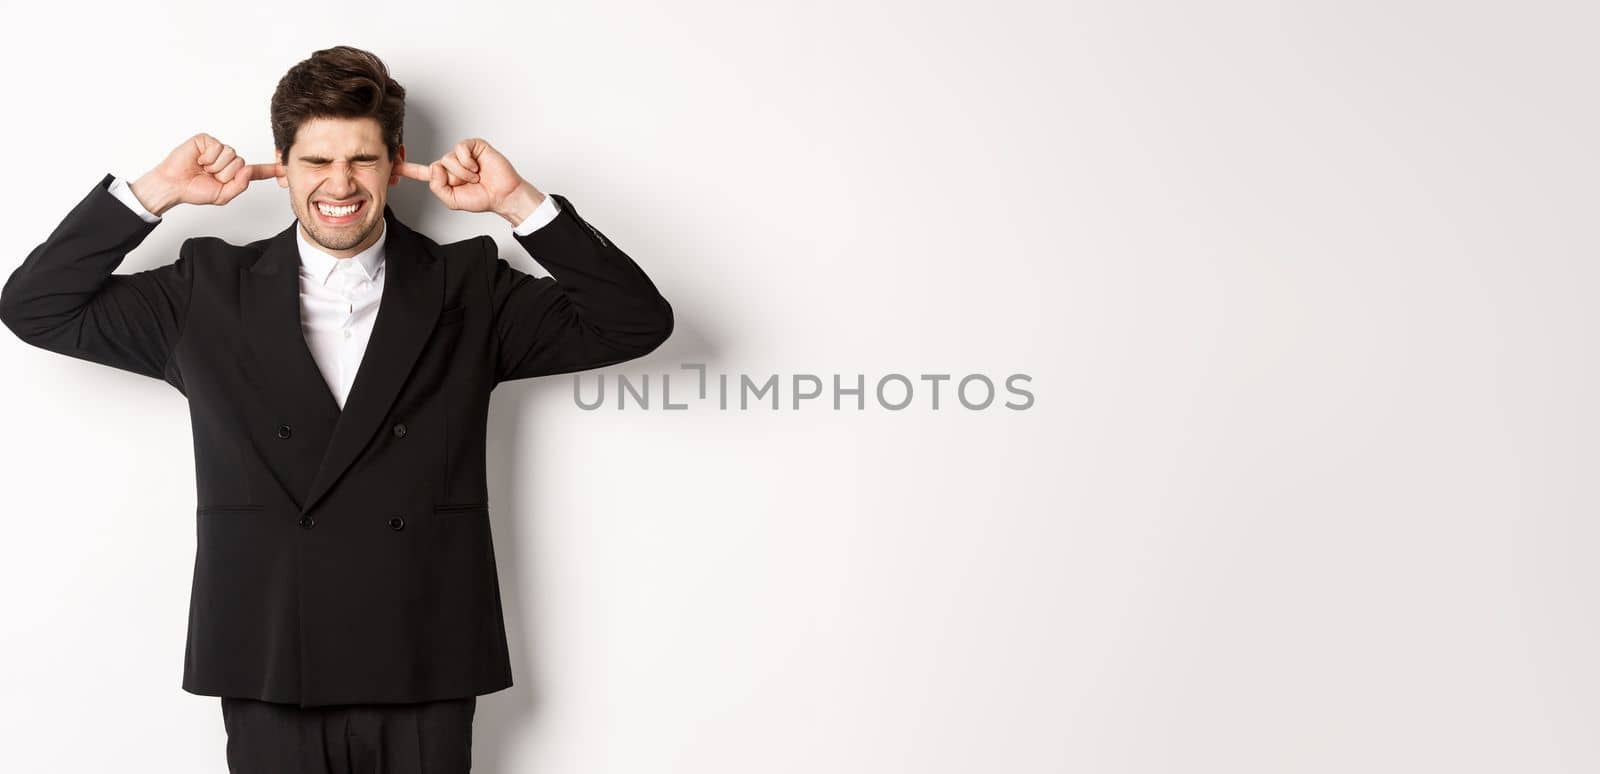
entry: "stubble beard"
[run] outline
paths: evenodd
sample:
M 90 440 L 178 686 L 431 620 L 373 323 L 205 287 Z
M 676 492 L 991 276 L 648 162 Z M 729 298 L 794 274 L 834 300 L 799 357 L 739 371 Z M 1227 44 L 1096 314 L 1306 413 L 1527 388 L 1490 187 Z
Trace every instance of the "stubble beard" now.
M 307 204 L 307 210 L 301 219 L 311 240 L 327 250 L 334 251 L 351 249 L 360 244 L 369 237 L 380 224 L 366 213 L 362 222 L 337 228 L 330 228 L 323 225 L 314 210 L 315 204 Z M 373 208 L 373 203 L 369 198 L 365 205 L 369 210 Z

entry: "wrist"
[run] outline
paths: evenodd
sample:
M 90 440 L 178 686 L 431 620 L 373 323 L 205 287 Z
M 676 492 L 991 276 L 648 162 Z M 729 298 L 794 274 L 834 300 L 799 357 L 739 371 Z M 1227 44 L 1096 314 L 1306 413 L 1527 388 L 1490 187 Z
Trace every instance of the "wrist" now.
M 129 184 L 129 189 L 144 208 L 153 215 L 160 216 L 180 202 L 179 192 L 172 186 L 164 181 L 147 174 Z
M 504 201 L 496 211 L 501 217 L 505 219 L 514 227 L 521 224 L 529 216 L 543 203 L 546 195 L 524 180 Z

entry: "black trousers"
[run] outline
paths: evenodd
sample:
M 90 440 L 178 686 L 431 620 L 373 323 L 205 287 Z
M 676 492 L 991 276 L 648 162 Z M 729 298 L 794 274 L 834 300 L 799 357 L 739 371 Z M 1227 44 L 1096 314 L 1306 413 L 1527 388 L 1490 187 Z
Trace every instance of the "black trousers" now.
M 227 738 L 227 761 L 230 774 L 468 774 L 471 764 L 471 735 L 477 697 L 407 704 L 361 704 L 306 708 L 251 699 L 222 697 L 221 704 Z

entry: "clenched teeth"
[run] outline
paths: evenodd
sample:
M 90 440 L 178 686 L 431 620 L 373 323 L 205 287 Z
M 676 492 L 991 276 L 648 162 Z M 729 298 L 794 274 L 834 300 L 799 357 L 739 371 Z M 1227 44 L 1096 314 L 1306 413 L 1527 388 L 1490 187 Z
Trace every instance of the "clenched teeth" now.
M 333 207 L 320 203 L 317 205 L 320 211 L 324 214 L 333 217 L 341 217 L 352 213 L 360 207 L 361 203 L 358 202 L 354 204 L 340 207 Z

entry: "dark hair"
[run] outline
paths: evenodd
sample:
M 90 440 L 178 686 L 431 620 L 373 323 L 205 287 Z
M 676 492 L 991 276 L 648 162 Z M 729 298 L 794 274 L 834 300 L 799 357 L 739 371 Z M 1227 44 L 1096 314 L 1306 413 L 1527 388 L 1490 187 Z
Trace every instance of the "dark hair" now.
M 280 80 L 271 100 L 271 123 L 275 148 L 285 164 L 299 127 L 308 120 L 318 118 L 353 118 L 372 117 L 378 121 L 391 161 L 402 141 L 405 89 L 391 77 L 384 63 L 375 54 L 356 48 L 342 45 L 316 51 L 308 58 L 293 66 Z

